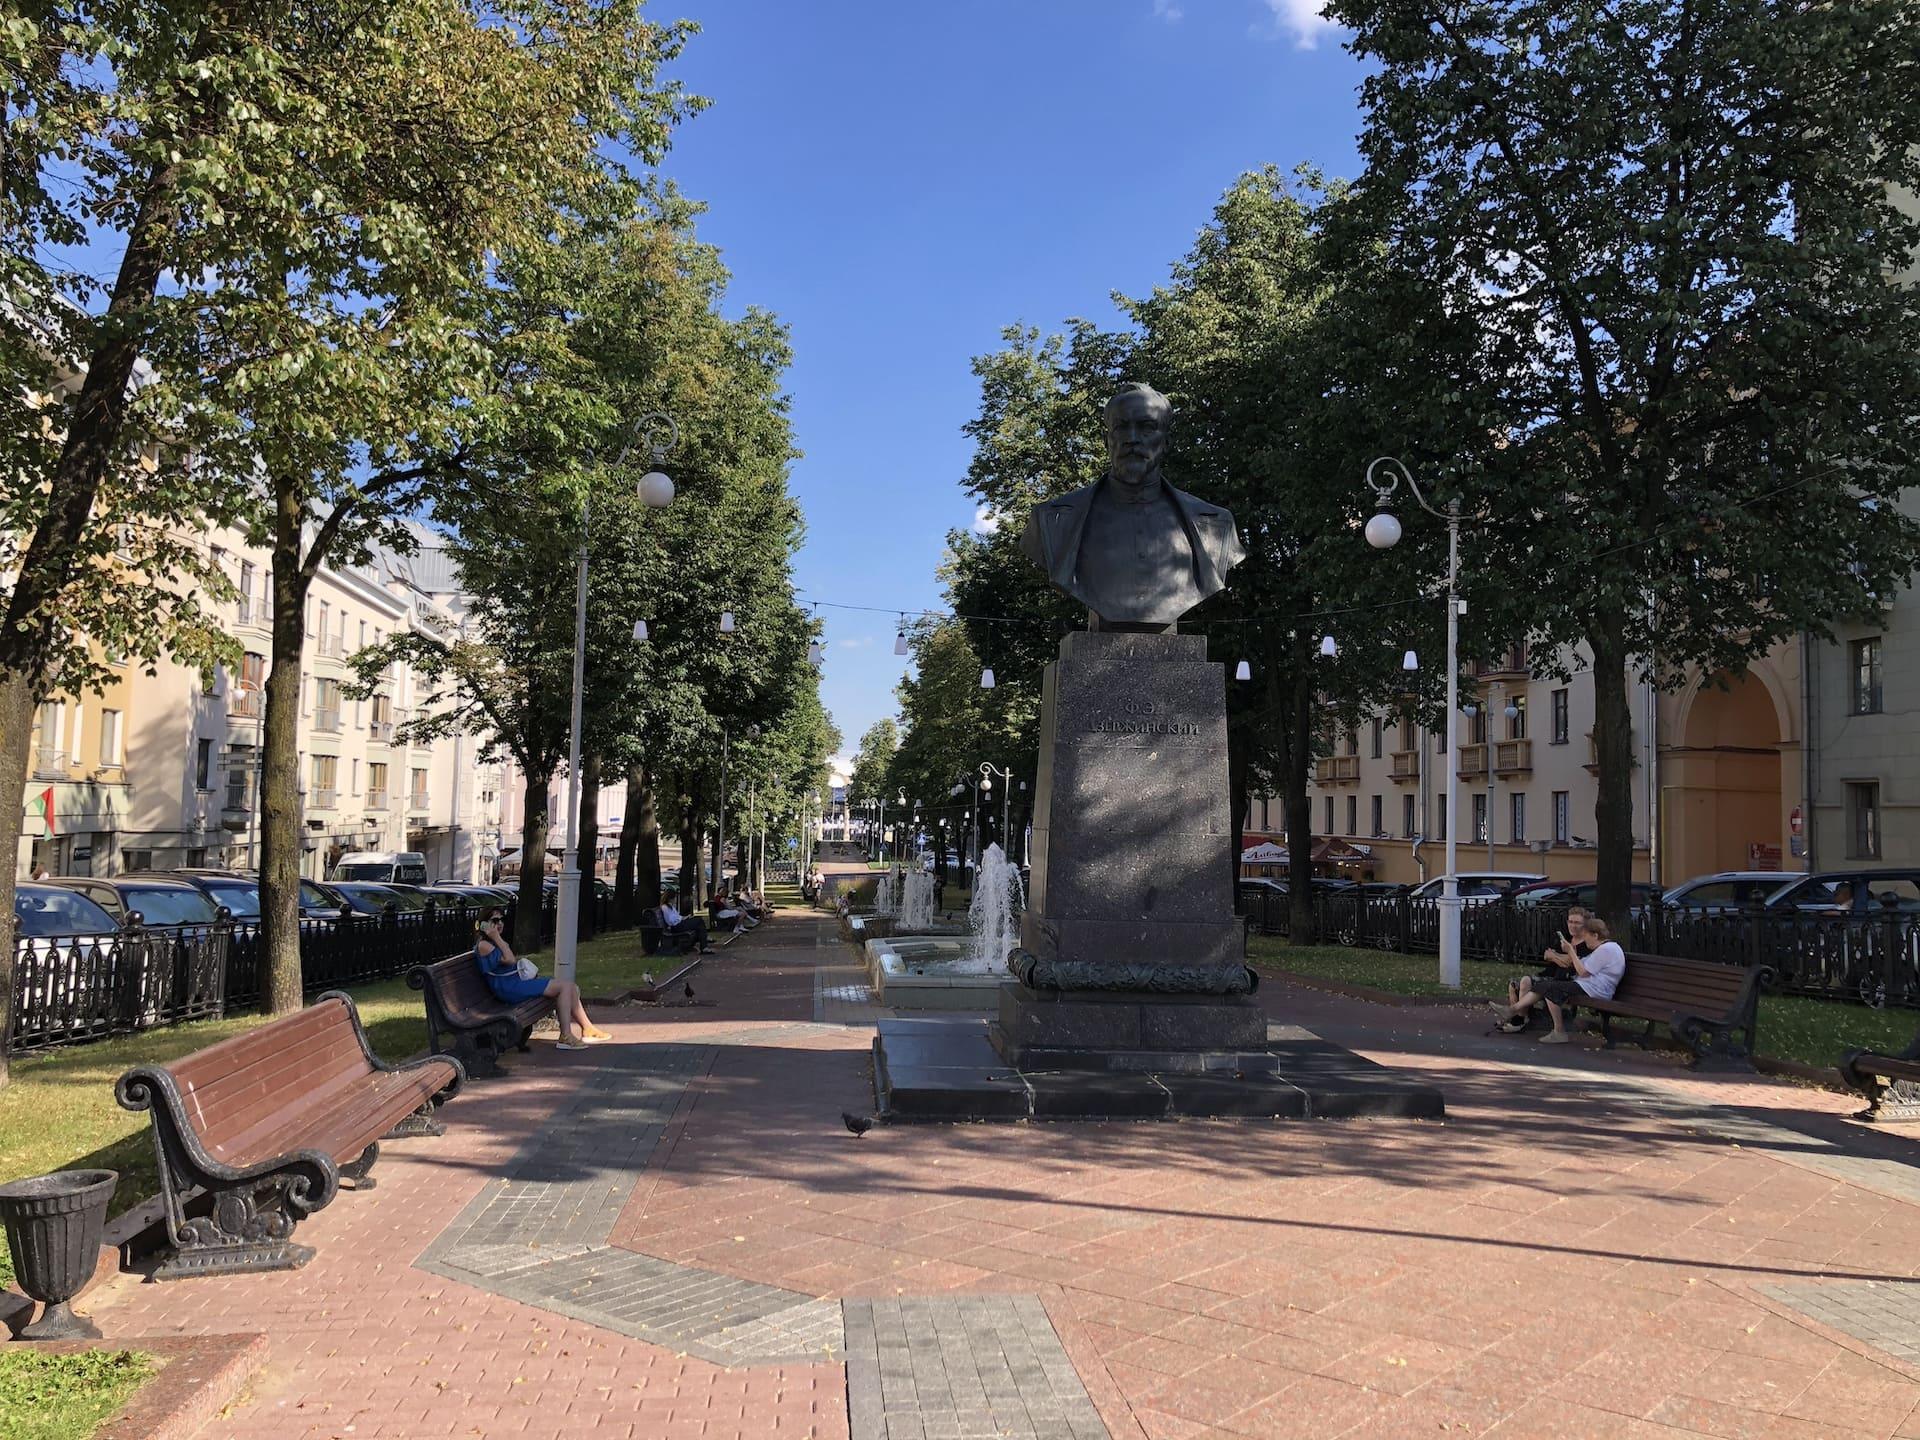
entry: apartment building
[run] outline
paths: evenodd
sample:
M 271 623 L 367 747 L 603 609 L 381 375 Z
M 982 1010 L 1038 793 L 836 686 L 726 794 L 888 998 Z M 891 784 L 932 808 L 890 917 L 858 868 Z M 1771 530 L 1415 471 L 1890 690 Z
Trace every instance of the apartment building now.
M 226 620 L 242 658 L 209 674 L 164 660 L 150 673 L 123 670 L 102 696 L 58 697 L 40 709 L 25 807 L 21 873 L 112 874 L 127 870 L 207 865 L 253 868 L 259 855 L 258 768 L 270 655 L 271 589 L 268 556 L 231 531 L 209 537 L 208 545 L 239 591 Z M 302 874 L 323 879 L 347 852 L 413 850 L 425 853 L 430 877 L 463 882 L 484 877 L 498 848 L 498 767 L 479 766 L 472 737 L 455 736 L 428 745 L 410 744 L 399 730 L 426 693 L 407 665 L 391 665 L 368 697 L 349 697 L 352 655 L 407 628 L 443 633 L 458 628 L 458 613 L 447 596 L 431 594 L 416 581 L 408 555 L 379 550 L 365 566 L 322 566 L 307 600 L 297 736 L 301 790 Z M 51 823 L 41 816 L 51 790 Z

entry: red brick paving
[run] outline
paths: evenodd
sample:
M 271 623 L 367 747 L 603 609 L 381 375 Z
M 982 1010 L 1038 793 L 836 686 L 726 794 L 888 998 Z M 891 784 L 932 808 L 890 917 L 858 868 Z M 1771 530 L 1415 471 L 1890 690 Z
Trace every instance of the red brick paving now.
M 1588 1075 L 1665 1076 L 1675 1092 L 1835 1132 L 1845 1098 L 1763 1082 L 1682 1079 L 1660 1059 L 1567 1053 L 1550 1072 L 1512 1070 L 1462 1011 L 1399 1010 L 1269 985 L 1268 1007 L 1446 1085 L 1447 1125 L 1190 1122 L 1059 1126 L 881 1127 L 856 1140 L 838 1113 L 871 1107 L 864 1029 L 727 1046 L 692 1089 L 615 1231 L 616 1244 L 816 1295 L 875 1297 L 959 1292 L 1038 1293 L 1113 1435 L 1138 1440 L 1349 1435 L 1920 1437 L 1920 1387 L 1905 1368 L 1755 1293 L 1754 1283 L 1822 1275 L 1910 1280 L 1920 1269 L 1920 1207 L 1778 1154 L 1732 1144 L 1583 1083 Z M 274 1348 L 267 1373 L 226 1432 L 238 1436 L 634 1435 L 846 1436 L 843 1369 L 837 1365 L 725 1370 L 414 1270 L 410 1264 L 593 1061 L 538 1045 L 511 1080 L 476 1086 L 447 1110 L 447 1137 L 391 1145 L 373 1194 L 344 1197 L 301 1228 L 320 1255 L 304 1272 L 151 1286 L 120 1278 L 91 1303 L 109 1334 L 266 1331 Z M 731 947 L 694 979 L 701 1005 L 608 1016 L 623 1039 L 692 1041 L 753 1022 L 810 1020 L 814 965 L 845 962 L 845 951 L 813 947 L 812 921 L 781 921 Z M 1866 1149 L 1902 1155 L 1908 1142 L 1869 1136 Z

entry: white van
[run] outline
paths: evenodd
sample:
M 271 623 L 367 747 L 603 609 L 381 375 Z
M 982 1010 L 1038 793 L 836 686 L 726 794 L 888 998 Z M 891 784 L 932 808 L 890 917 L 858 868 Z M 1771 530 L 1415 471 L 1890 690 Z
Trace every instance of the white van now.
M 393 853 L 360 852 L 344 855 L 336 865 L 332 878 L 339 881 L 424 883 L 427 878 L 424 853 L 418 852 L 399 852 Z

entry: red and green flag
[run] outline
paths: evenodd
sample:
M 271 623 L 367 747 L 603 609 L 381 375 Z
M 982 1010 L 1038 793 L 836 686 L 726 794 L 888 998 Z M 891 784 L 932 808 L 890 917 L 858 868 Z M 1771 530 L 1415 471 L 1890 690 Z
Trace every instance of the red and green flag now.
M 54 802 L 55 792 L 53 787 L 49 787 L 39 795 L 31 798 L 28 803 L 27 812 L 29 816 L 37 814 L 44 824 L 44 833 L 48 836 L 55 835 L 55 817 Z

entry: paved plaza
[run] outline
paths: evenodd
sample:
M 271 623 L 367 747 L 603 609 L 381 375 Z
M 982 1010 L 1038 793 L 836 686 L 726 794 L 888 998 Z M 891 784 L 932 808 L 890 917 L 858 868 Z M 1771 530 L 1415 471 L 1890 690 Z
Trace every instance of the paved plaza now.
M 1543 1049 L 1494 1035 L 1467 1007 L 1379 1006 L 1275 983 L 1259 992 L 1274 1023 L 1300 1024 L 1447 1091 L 1447 1122 L 1195 1122 L 877 1127 L 855 1138 L 840 1113 L 870 1111 L 871 996 L 827 921 L 785 915 L 708 961 L 691 1004 L 616 1010 L 603 1017 L 621 1042 L 567 1055 L 544 1042 L 445 1108 L 446 1136 L 390 1143 L 368 1194 L 345 1194 L 300 1229 L 318 1257 L 302 1272 L 151 1284 L 119 1276 L 87 1303 L 110 1337 L 264 1332 L 271 1356 L 252 1389 L 208 1433 L 279 1440 L 432 1436 L 845 1437 L 849 1440 L 1170 1440 L 1335 1436 L 1920 1437 L 1920 1147 L 1848 1121 L 1847 1097 L 1753 1078 L 1692 1078 L 1663 1056 Z

